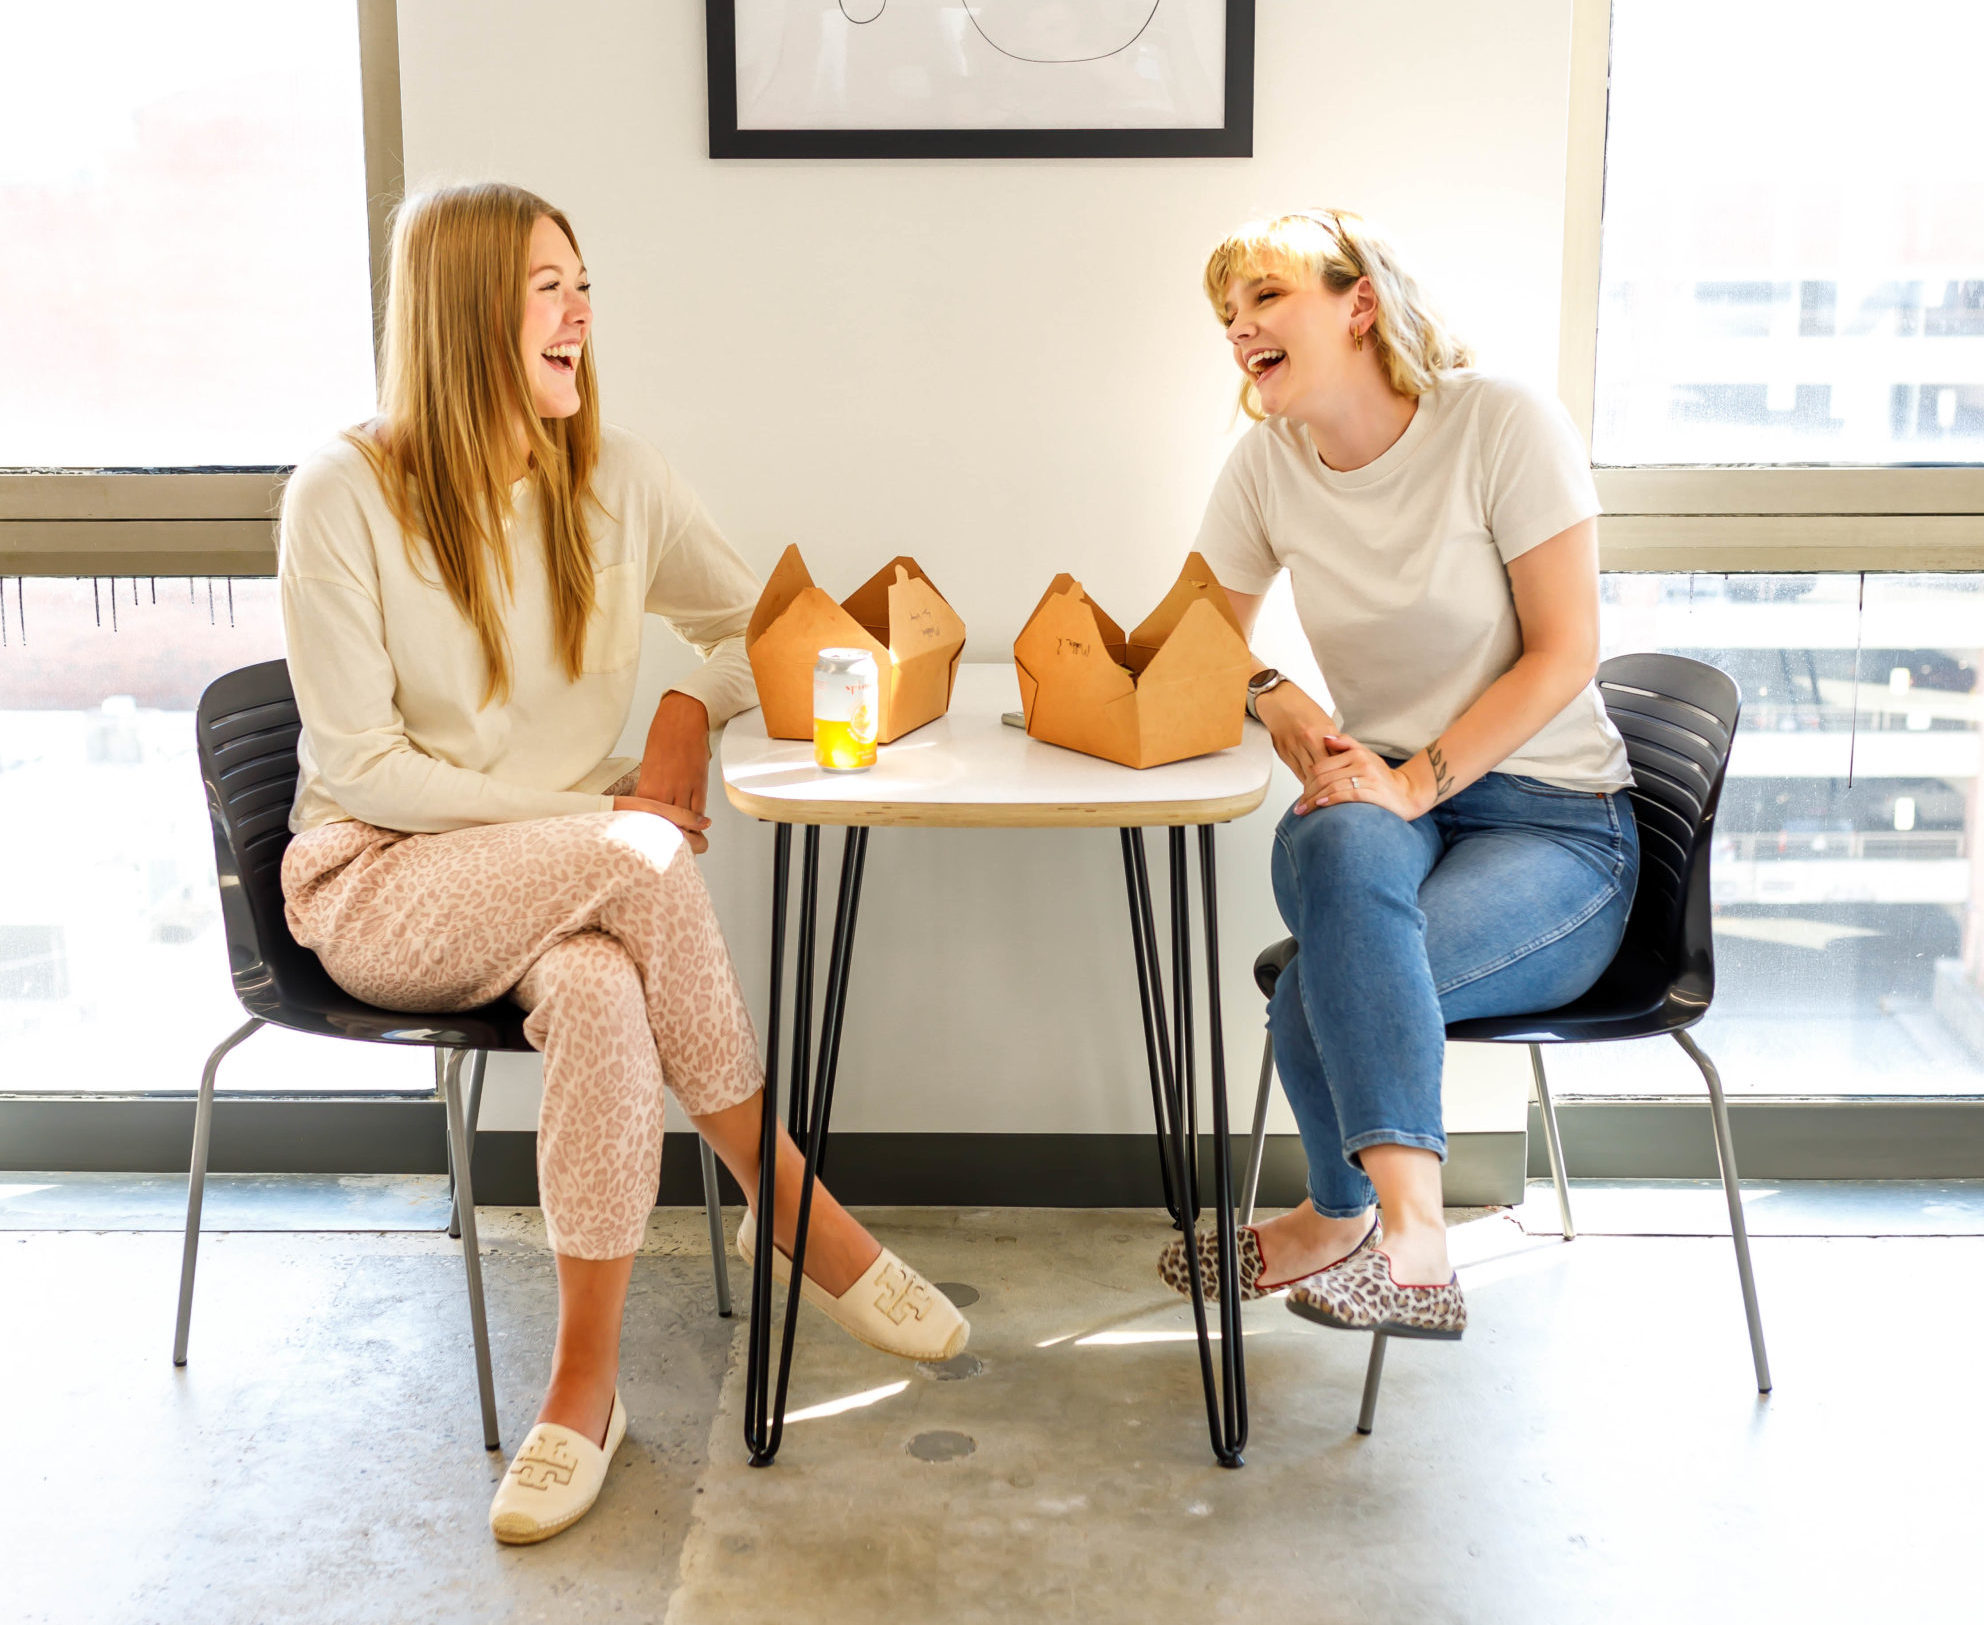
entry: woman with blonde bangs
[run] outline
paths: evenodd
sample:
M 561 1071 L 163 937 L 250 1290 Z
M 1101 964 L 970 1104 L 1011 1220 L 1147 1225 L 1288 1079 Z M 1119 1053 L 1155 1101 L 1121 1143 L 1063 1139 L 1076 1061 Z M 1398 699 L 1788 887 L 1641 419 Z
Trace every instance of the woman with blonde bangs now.
M 410 197 L 395 220 L 381 413 L 299 466 L 283 501 L 279 579 L 292 678 L 303 726 L 283 883 L 291 931 L 350 993 L 390 1009 L 463 1010 L 508 995 L 529 1012 L 524 1031 L 546 1059 L 537 1158 L 547 1234 L 556 1257 L 560 1309 L 549 1386 L 534 1426 L 497 1490 L 489 1520 L 501 1542 L 547 1539 L 590 1508 L 628 1423 L 616 1386 L 620 1329 L 633 1258 L 658 1190 L 664 1083 L 747 1190 L 756 1186 L 763 1093 L 756 1038 L 694 855 L 706 850 L 709 729 L 756 702 L 743 640 L 760 587 L 668 463 L 645 442 L 599 421 L 587 275 L 566 217 L 526 190 L 488 183 Z M 860 1340 L 912 1360 L 945 1359 L 963 1348 L 969 1330 L 954 1306 L 818 1188 L 810 1217 L 807 1296 Z M 645 614 L 659 614 L 705 661 L 660 700 L 639 763 L 610 755 L 629 717 Z M 773 1229 L 789 1252 L 803 1163 L 781 1130 Z
M 1214 248 L 1203 283 L 1243 376 L 1242 405 L 1257 424 L 1233 451 L 1209 503 L 1197 544 L 1251 630 L 1267 588 L 1288 569 L 1295 607 L 1341 719 L 1269 667 L 1253 675 L 1248 703 L 1303 788 L 1276 831 L 1271 874 L 1278 907 L 1299 948 L 1269 1004 L 1274 1056 L 1308 1159 L 1308 1199 L 1292 1213 L 1241 1230 L 1238 1291 L 1249 1299 L 1289 1286 L 1289 1308 L 1326 1325 L 1412 1337 L 1459 1338 L 1467 1312 L 1447 1254 L 1442 1209 L 1444 1024 L 1458 1019 L 1552 1009 L 1587 990 L 1619 947 L 1640 861 L 1625 751 L 1594 686 L 1598 645 L 1597 500 L 1582 442 L 1559 404 L 1515 382 L 1477 372 L 1381 236 L 1351 213 L 1307 210 L 1246 224 Z M 1160 1274 L 1187 1289 L 1182 1238 L 1162 1255 Z M 1217 1249 L 1201 1235 L 1200 1254 L 1216 1271 Z

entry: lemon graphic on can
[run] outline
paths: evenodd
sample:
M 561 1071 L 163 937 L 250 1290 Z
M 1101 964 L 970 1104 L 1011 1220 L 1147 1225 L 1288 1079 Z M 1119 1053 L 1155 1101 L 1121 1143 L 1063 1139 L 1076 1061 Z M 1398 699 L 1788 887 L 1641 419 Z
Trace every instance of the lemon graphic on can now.
M 814 688 L 814 739 L 816 764 L 829 772 L 856 772 L 872 767 L 877 759 L 879 683 L 877 663 L 868 651 L 856 649 L 823 649 L 817 659 Z

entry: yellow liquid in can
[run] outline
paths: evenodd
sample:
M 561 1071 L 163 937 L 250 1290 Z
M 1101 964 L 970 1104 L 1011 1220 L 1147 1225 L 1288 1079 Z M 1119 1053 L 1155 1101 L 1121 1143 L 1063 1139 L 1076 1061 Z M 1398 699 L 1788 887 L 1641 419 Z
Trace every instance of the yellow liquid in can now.
M 859 711 L 852 720 L 842 721 L 816 718 L 814 725 L 815 758 L 819 767 L 830 771 L 859 771 L 872 767 L 877 760 L 876 727 L 872 714 L 863 716 Z

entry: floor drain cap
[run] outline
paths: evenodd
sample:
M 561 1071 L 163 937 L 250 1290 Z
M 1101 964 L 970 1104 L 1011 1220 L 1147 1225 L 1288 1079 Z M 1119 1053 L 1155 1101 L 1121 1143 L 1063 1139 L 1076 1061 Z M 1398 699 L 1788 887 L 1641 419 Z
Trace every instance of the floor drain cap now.
M 975 1442 L 970 1436 L 952 1431 L 933 1431 L 917 1435 L 908 1442 L 905 1450 L 914 1458 L 929 1462 L 943 1462 L 955 1460 L 972 1454 L 976 1448 Z

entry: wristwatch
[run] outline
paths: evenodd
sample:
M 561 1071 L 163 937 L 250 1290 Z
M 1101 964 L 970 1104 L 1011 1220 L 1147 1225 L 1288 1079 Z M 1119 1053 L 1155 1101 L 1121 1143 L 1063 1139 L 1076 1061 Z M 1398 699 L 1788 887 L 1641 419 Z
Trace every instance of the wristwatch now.
M 1260 697 L 1288 680 L 1285 675 L 1273 668 L 1264 668 L 1252 675 L 1247 683 L 1246 713 L 1256 721 L 1260 720 L 1256 704 Z

